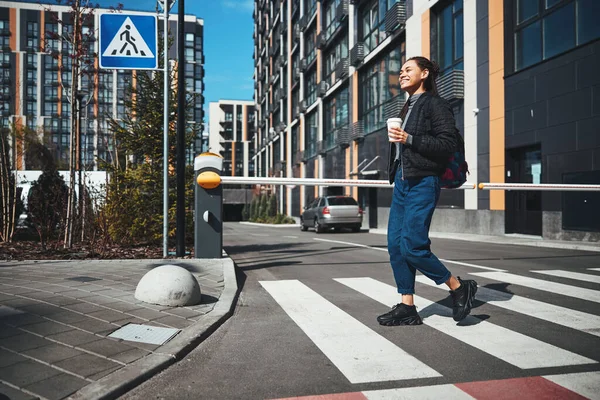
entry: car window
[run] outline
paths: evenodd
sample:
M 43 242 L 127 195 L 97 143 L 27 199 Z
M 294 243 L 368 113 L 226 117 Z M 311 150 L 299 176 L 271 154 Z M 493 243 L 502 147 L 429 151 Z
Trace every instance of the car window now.
M 352 197 L 340 196 L 333 196 L 327 198 L 328 202 L 330 206 L 338 206 L 353 205 L 357 205 L 357 202 Z
M 318 204 L 318 206 L 316 207 L 321 207 L 325 206 L 324 198 L 320 198 Z

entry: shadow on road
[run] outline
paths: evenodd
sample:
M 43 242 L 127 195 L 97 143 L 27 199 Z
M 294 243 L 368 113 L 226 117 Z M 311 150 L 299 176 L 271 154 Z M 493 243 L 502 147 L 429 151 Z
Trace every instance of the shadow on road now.
M 246 266 L 239 266 L 239 268 L 245 271 L 255 270 L 260 269 L 266 268 L 281 267 L 291 266 L 295 265 L 302 264 L 302 261 L 279 261 L 275 260 L 275 261 L 264 262 L 264 263 L 253 264 Z
M 443 317 L 452 318 L 452 313 L 453 303 L 452 298 L 449 294 L 448 296 L 427 307 L 418 311 L 422 318 L 426 318 L 434 315 L 438 315 Z M 457 323 L 458 326 L 471 326 L 476 325 L 491 318 L 491 316 L 487 314 L 474 314 L 473 311 L 487 303 L 476 298 L 473 303 L 472 311 L 470 315 L 476 318 L 467 318 Z M 494 298 L 494 301 L 507 301 L 515 294 L 508 289 L 509 283 L 494 283 L 481 286 L 480 289 L 483 288 L 493 290 L 505 294 L 504 296 L 501 294 Z
M 233 255 L 251 252 L 267 252 L 279 250 L 284 250 L 287 252 L 289 252 L 291 248 L 304 245 L 300 243 L 278 243 L 270 244 L 262 243 L 264 244 L 256 243 L 258 244 L 240 245 L 224 245 L 223 247 L 229 256 Z

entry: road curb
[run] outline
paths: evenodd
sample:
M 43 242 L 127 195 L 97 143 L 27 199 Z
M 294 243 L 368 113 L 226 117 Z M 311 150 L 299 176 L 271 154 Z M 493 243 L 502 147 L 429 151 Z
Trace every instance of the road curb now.
M 281 228 L 298 228 L 301 226 L 298 224 L 274 224 L 260 223 L 244 221 L 240 221 L 239 224 L 243 225 L 260 226 L 264 227 Z
M 162 371 L 182 358 L 208 337 L 232 315 L 239 294 L 234 263 L 230 257 L 218 260 L 223 263 L 223 270 L 224 288 L 214 308 L 204 317 L 184 330 L 172 340 L 163 346 L 158 351 L 146 356 L 83 388 L 66 399 L 71 400 L 100 400 L 115 399 Z
M 507 236 L 479 235 L 469 236 L 457 233 L 430 232 L 430 238 L 457 240 L 471 242 L 487 243 L 503 245 L 510 245 L 525 246 L 543 248 L 550 248 L 568 250 L 573 250 L 593 252 L 600 252 L 600 246 L 587 244 L 584 242 L 559 242 L 542 239 L 532 239 L 514 238 Z M 369 232 L 373 234 L 387 235 L 387 229 L 370 229 Z

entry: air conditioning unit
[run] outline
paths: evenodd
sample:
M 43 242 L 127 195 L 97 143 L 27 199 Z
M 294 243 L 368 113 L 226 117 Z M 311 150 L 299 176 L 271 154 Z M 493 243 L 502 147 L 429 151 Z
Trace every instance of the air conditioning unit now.
M 329 83 L 325 81 L 320 81 L 317 88 L 317 94 L 320 98 L 321 97 L 325 96 L 326 93 L 329 88 Z

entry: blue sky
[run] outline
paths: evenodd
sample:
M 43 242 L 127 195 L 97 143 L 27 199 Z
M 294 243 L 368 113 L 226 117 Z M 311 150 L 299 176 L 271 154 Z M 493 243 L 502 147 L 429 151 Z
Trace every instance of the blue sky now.
M 208 120 L 208 103 L 221 99 L 252 100 L 253 88 L 253 41 L 252 37 L 253 27 L 252 13 L 253 9 L 253 0 L 185 0 L 185 13 L 195 15 L 204 20 L 205 84 L 205 102 L 206 120 Z M 155 10 L 156 0 L 100 0 L 99 4 L 104 7 L 115 6 L 120 2 L 130 9 L 143 10 Z M 178 7 L 177 1 L 171 9 L 171 13 L 177 13 Z

